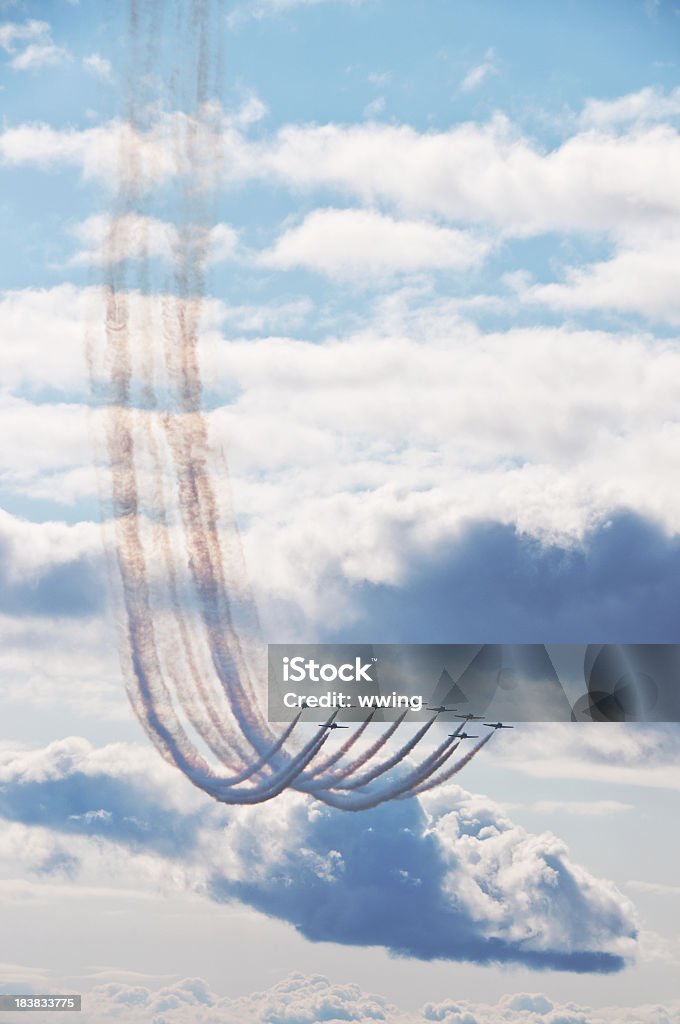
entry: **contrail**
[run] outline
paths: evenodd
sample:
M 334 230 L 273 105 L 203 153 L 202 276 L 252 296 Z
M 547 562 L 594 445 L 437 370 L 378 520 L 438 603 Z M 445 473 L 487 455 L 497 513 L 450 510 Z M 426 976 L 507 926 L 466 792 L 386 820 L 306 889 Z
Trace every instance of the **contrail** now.
M 364 722 L 360 725 L 340 747 L 336 752 L 324 761 L 315 766 L 313 770 L 306 774 L 310 777 L 318 781 L 320 775 L 342 759 L 358 741 L 371 723 L 375 712 L 371 712 Z M 295 722 L 301 717 L 301 711 L 296 717 Z M 321 784 L 324 784 L 321 779 Z
M 225 120 L 214 83 L 221 79 L 220 22 L 223 11 L 217 0 L 129 0 L 129 67 L 124 117 L 118 127 L 117 187 L 101 257 L 104 276 L 103 350 L 88 335 L 87 358 L 95 402 L 105 410 L 105 444 L 116 569 L 124 614 L 121 649 L 126 685 L 133 709 L 158 751 L 196 786 L 223 803 L 250 804 L 270 800 L 290 787 L 337 808 L 356 811 L 423 792 L 453 776 L 482 748 L 488 737 L 451 767 L 461 728 L 414 764 L 413 757 L 437 719 L 430 719 L 391 755 L 379 757 L 406 718 L 406 710 L 363 750 L 358 744 L 373 724 L 373 713 L 331 754 L 325 752 L 337 711 L 308 739 L 300 713 L 282 730 L 273 730 L 261 707 L 263 643 L 233 509 L 223 506 L 229 480 L 223 462 L 219 489 L 215 479 L 217 461 L 205 415 L 199 347 L 214 217 L 209 200 L 222 171 Z M 175 221 L 167 227 L 167 257 L 172 269 L 159 289 L 152 238 L 155 188 L 169 177 L 175 182 Z M 183 44 L 168 55 L 160 18 Z
M 338 789 L 355 789 L 367 784 L 400 763 L 423 738 L 436 722 L 436 716 L 432 716 L 415 734 L 410 740 L 385 761 L 367 771 L 355 776 L 349 781 L 338 783 Z
M 326 800 L 330 805 L 340 809 L 355 811 L 370 809 L 399 796 L 412 794 L 414 788 L 423 782 L 451 755 L 458 745 L 453 737 L 448 737 L 417 767 L 384 788 L 371 793 L 345 793 L 327 794 Z
M 424 782 L 415 787 L 411 795 L 417 795 L 435 787 L 447 781 L 464 768 L 472 759 L 491 739 L 494 733 L 490 732 L 462 758 L 451 767 L 440 775 L 428 782 Z
M 370 761 L 388 742 L 403 722 L 408 712 L 404 711 L 398 717 L 373 744 L 356 759 L 344 765 L 341 770 L 321 778 L 314 778 L 314 785 L 320 788 L 333 785 Z M 372 719 L 374 712 L 368 718 Z

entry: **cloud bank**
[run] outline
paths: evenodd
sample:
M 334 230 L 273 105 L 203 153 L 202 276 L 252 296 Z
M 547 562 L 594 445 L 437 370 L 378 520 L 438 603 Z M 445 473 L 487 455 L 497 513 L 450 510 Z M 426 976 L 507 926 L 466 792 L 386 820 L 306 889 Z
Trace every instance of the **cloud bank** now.
M 183 884 L 219 902 L 238 901 L 291 924 L 309 940 L 384 947 L 396 954 L 415 958 L 517 963 L 530 967 L 606 973 L 620 969 L 635 952 L 636 926 L 632 905 L 611 883 L 596 879 L 572 861 L 563 842 L 550 833 L 532 835 L 510 821 L 490 800 L 449 785 L 418 800 L 394 801 L 371 813 L 347 815 L 316 804 L 299 795 L 287 794 L 271 804 L 234 810 L 207 802 L 147 751 L 121 745 L 96 749 L 84 740 L 69 739 L 35 751 L 0 750 L 0 813 L 6 820 L 54 837 L 56 866 L 68 855 L 69 869 L 87 871 L 103 846 L 110 858 L 118 850 L 127 873 L 134 858 L 156 862 L 158 878 L 163 875 L 162 864 L 173 864 Z M 41 848 L 41 866 L 52 864 L 50 850 Z
M 626 1007 L 621 1006 L 592 1008 L 573 1002 L 559 1003 L 538 992 L 519 992 L 507 994 L 494 1003 L 477 1003 L 453 998 L 425 1004 L 420 1010 L 406 1012 L 381 996 L 364 992 L 356 984 L 332 982 L 322 975 L 296 972 L 269 988 L 234 1000 L 217 994 L 201 978 L 188 978 L 157 987 L 127 982 L 112 982 L 98 985 L 84 996 L 82 1024 L 102 1024 L 123 1019 L 131 1024 L 242 1024 L 439 1024 L 680 1024 L 680 1003 Z

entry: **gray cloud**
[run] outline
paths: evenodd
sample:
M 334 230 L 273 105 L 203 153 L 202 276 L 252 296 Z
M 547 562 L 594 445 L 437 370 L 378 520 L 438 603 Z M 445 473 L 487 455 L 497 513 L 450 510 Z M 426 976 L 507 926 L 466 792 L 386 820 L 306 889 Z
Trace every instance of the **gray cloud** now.
M 95 524 L 83 523 L 71 527 L 58 523 L 37 524 L 26 522 L 0 512 L 0 613 L 16 616 L 33 616 L 76 617 L 93 615 L 101 611 L 107 601 L 102 547 Z
M 92 748 L 85 740 L 70 739 L 38 751 L 0 752 L 0 814 L 10 821 L 52 831 L 62 841 L 70 835 L 73 855 L 87 863 L 102 845 L 125 852 L 127 870 L 130 855 L 142 854 L 179 866 L 195 888 L 218 901 L 238 901 L 290 923 L 307 938 L 363 946 L 383 946 L 400 955 L 418 958 L 519 963 L 536 968 L 605 972 L 619 970 L 634 952 L 636 929 L 632 906 L 610 883 L 596 879 L 571 861 L 565 845 L 552 834 L 530 835 L 510 821 L 492 801 L 449 785 L 420 800 L 394 801 L 369 813 L 345 814 L 314 803 L 298 794 L 287 794 L 271 804 L 232 810 L 209 802 L 147 752 L 133 747 Z M 41 864 L 50 856 L 41 848 Z
M 429 643 L 434 642 L 467 642 L 471 636 L 483 636 L 491 642 L 580 642 L 596 636 L 599 642 L 674 643 L 678 638 L 677 613 L 680 572 L 680 539 L 671 537 L 649 520 L 623 511 L 587 533 L 579 546 L 544 543 L 521 533 L 517 528 L 492 521 L 472 523 L 462 536 L 416 564 L 401 587 L 365 584 L 352 590 L 361 625 L 351 625 L 352 641 Z M 339 641 L 345 637 L 341 632 L 324 638 Z

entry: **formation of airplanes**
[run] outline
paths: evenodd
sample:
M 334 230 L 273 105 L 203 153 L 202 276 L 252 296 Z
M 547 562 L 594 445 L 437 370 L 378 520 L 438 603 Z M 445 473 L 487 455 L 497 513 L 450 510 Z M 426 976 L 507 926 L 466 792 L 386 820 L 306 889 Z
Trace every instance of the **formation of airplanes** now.
M 515 726 L 499 722 L 483 722 L 484 726 L 495 730 L 502 729 L 511 729 Z M 340 724 L 334 721 L 329 723 L 319 724 L 318 728 L 333 730 L 338 729 L 347 729 L 350 725 Z M 454 716 L 465 721 L 477 720 L 481 721 L 483 716 L 478 716 L 471 713 L 457 714 Z M 478 735 L 470 734 L 463 732 L 459 734 L 449 734 L 449 738 L 456 738 L 460 740 L 479 738 Z M 438 714 L 455 710 L 441 705 L 437 707 L 427 707 L 427 710 Z
M 464 714 L 455 713 L 455 717 L 468 722 L 474 720 L 481 721 L 483 717 L 469 712 Z M 445 712 L 454 712 L 456 708 L 451 708 L 442 705 L 435 707 L 427 707 L 428 711 L 438 714 Z M 495 729 L 508 728 L 514 728 L 514 726 L 505 724 L 499 721 L 494 723 L 483 722 L 485 726 Z M 472 736 L 468 737 L 464 732 L 458 738 L 478 738 Z

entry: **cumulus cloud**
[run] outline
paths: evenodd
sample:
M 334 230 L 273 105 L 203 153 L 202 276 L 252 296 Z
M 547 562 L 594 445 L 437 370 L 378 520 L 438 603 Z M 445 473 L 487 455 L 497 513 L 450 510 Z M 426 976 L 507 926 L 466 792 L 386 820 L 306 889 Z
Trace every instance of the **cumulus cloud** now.
M 98 53 L 94 53 L 82 59 L 83 67 L 105 82 L 111 82 L 113 79 L 112 65 L 110 60 Z
M 15 52 L 17 44 L 26 44 L 33 41 L 46 39 L 50 34 L 50 24 L 44 21 L 34 19 L 23 23 L 13 22 L 7 22 L 0 24 L 0 47 L 9 53 Z
M 397 273 L 440 270 L 462 270 L 480 264 L 491 245 L 469 233 L 422 221 L 398 220 L 371 210 L 344 209 L 322 209 L 309 214 L 299 226 L 287 230 L 278 238 L 271 249 L 259 256 L 259 262 L 266 266 L 287 269 L 300 266 L 335 278 L 361 281 L 371 277 L 387 277 Z
M 25 399 L 0 396 L 0 428 L 4 433 L 6 443 L 0 458 L 0 476 L 6 489 L 15 494 L 20 494 L 64 505 L 84 497 L 92 498 L 97 494 L 96 475 L 93 465 L 92 430 L 94 422 L 102 417 L 92 416 L 85 406 L 75 403 L 44 402 L 37 404 Z
M 33 751 L 0 750 L 0 814 L 10 821 L 49 830 L 64 843 L 64 835 L 74 839 L 64 847 L 80 859 L 89 855 L 82 841 L 96 838 L 95 851 L 102 845 L 179 864 L 184 882 L 218 901 L 239 901 L 292 924 L 310 940 L 384 946 L 398 954 L 424 959 L 518 962 L 531 967 L 584 971 L 614 971 L 634 953 L 636 928 L 632 906 L 610 883 L 596 879 L 571 860 L 564 843 L 551 834 L 530 835 L 507 819 L 492 801 L 449 786 L 419 801 L 396 801 L 368 814 L 348 814 L 321 807 L 292 792 L 268 805 L 233 810 L 207 802 L 160 762 L 145 770 L 153 755 L 120 746 L 96 750 L 83 740 L 70 739 Z
M 119 263 L 125 260 L 160 259 L 170 262 L 181 244 L 181 233 L 174 224 L 140 214 L 128 214 L 114 218 L 105 214 L 96 214 L 73 226 L 71 233 L 82 246 L 67 262 L 67 266 L 99 266 Z M 208 262 L 215 263 L 234 258 L 238 241 L 237 232 L 229 225 L 220 223 L 205 232 L 204 237 L 196 237 L 195 242 L 206 247 Z
M 493 572 L 493 603 L 509 630 L 545 623 L 553 640 L 582 639 L 591 613 L 610 639 L 619 640 L 624 621 L 638 634 L 673 637 L 674 571 L 680 511 L 671 484 L 679 452 L 674 345 L 640 336 L 541 328 L 484 334 L 424 301 L 414 317 L 392 306 L 373 328 L 319 346 L 287 338 L 235 341 L 214 351 L 207 362 L 211 379 L 239 385 L 234 405 L 215 410 L 211 421 L 216 436 L 231 439 L 230 458 L 238 502 L 253 512 L 246 538 L 251 572 L 271 594 L 299 606 L 319 624 L 365 621 L 395 637 L 406 623 L 411 640 L 430 622 L 428 640 L 450 637 L 454 622 L 476 634 L 490 596 L 481 583 Z M 634 544 L 641 558 L 620 561 L 627 544 Z
M 0 24 L 0 47 L 10 55 L 9 66 L 15 70 L 21 71 L 62 64 L 69 59 L 68 51 L 54 44 L 51 37 L 51 29 L 49 23 L 34 19 L 23 23 L 11 22 Z
M 66 62 L 69 58 L 68 51 L 51 43 L 44 44 L 31 44 L 10 60 L 10 66 L 15 70 L 31 70 L 44 67 L 57 66 Z
M 396 584 L 362 583 L 351 588 L 349 624 L 322 628 L 328 640 L 348 639 L 359 632 L 367 642 L 465 642 L 468 637 L 481 635 L 494 642 L 579 643 L 594 635 L 602 642 L 677 643 L 678 574 L 680 570 L 680 542 L 646 521 L 623 513 L 588 531 L 580 544 L 546 543 L 522 535 L 513 527 L 491 522 L 469 523 L 458 538 L 438 545 L 435 552 L 417 554 L 407 530 L 401 535 L 401 554 L 408 568 Z
M 678 294 L 675 270 L 680 261 L 680 243 L 676 235 L 653 232 L 638 238 L 630 237 L 619 241 L 611 258 L 593 263 L 565 268 L 564 283 L 532 284 L 521 276 L 518 280 L 518 292 L 523 302 L 546 304 L 559 311 L 605 311 L 637 314 L 652 320 L 666 321 L 675 325 L 680 323 L 680 298 Z
M 146 1024 L 151 1020 L 179 1024 L 271 1024 L 436 1024 L 587 1024 L 680 1024 L 680 1004 L 676 1002 L 664 1004 L 654 1003 L 634 1007 L 614 1006 L 593 1008 L 573 1002 L 561 1003 L 539 992 L 516 992 L 505 995 L 493 1003 L 448 998 L 437 1002 L 428 1002 L 420 1010 L 405 1011 L 380 995 L 364 992 L 356 984 L 330 980 L 322 975 L 294 972 L 269 988 L 234 999 L 220 995 L 200 977 L 179 979 L 160 985 L 143 977 L 127 977 L 120 971 L 121 977 L 94 986 L 83 998 L 82 1024 L 103 1024 L 124 1019 L 132 1024 Z M 38 978 L 44 991 L 49 987 L 38 972 L 14 968 L 14 977 Z
M 7 722 L 20 720 L 21 715 L 50 715 L 50 724 L 56 727 L 55 715 L 62 716 L 74 726 L 76 722 L 88 722 L 82 728 L 98 728 L 105 722 L 129 722 L 132 714 L 125 694 L 119 665 L 114 623 L 89 613 L 101 608 L 102 597 L 95 593 L 93 604 L 81 614 L 64 614 L 58 598 L 52 602 L 52 615 L 45 614 L 45 599 L 40 611 L 29 615 L 23 606 L 21 613 L 0 614 L 0 683 Z M 88 595 L 79 593 L 77 598 L 83 603 Z
M 420 133 L 406 125 L 360 125 L 286 126 L 259 147 L 258 175 L 277 178 L 297 187 L 338 189 L 361 200 L 391 202 L 404 211 L 434 214 L 455 220 L 493 223 L 507 233 L 523 235 L 553 230 L 581 231 L 614 230 L 625 224 L 678 215 L 679 207 L 674 181 L 680 161 L 678 133 L 663 125 L 614 137 L 606 133 L 586 132 L 571 135 L 549 153 L 518 132 L 506 118 L 498 114 L 487 124 L 463 124 L 441 133 Z
M 486 124 L 463 123 L 443 132 L 420 132 L 407 125 L 369 124 L 288 125 L 257 141 L 250 138 L 238 112 L 229 116 L 216 106 L 194 127 L 204 156 L 199 183 L 211 187 L 220 182 L 279 181 L 294 189 L 333 190 L 368 203 L 387 203 L 409 216 L 436 216 L 454 221 L 492 224 L 508 235 L 528 235 L 552 231 L 618 231 L 624 225 L 659 224 L 680 214 L 680 201 L 675 183 L 680 175 L 680 142 L 677 131 L 667 124 L 653 124 L 617 134 L 604 130 L 579 130 L 548 151 L 520 132 L 506 117 L 497 114 Z M 137 187 L 149 187 L 192 171 L 170 142 L 187 128 L 188 118 L 180 112 L 165 112 L 139 132 L 114 120 L 85 130 L 56 129 L 44 124 L 25 124 L 5 128 L 0 135 L 0 160 L 11 165 L 70 165 L 80 169 L 85 177 L 111 182 L 117 175 L 134 174 Z M 136 154 L 134 168 L 119 165 L 120 145 Z
M 101 265 L 120 262 L 128 259 L 135 260 L 158 257 L 169 259 L 173 247 L 178 245 L 178 233 L 174 225 L 146 216 L 131 214 L 115 218 L 102 214 L 92 215 L 72 228 L 72 233 L 81 246 L 80 250 L 69 259 L 68 265 Z
M 642 123 L 666 120 L 680 115 L 680 86 L 666 93 L 658 87 L 648 86 L 638 91 L 610 100 L 588 99 L 579 118 L 584 126 L 595 128 L 605 128 L 626 125 L 632 123 Z
M 61 523 L 34 524 L 15 518 L 0 510 L 0 613 L 16 615 L 44 615 L 57 617 L 88 616 L 101 612 L 105 599 L 101 538 L 96 524 L 84 523 L 71 526 Z
M 178 177 L 191 177 L 194 184 L 204 188 L 212 187 L 226 176 L 224 160 L 229 157 L 231 173 L 240 174 L 239 148 L 243 127 L 261 116 L 262 106 L 250 97 L 241 109 L 226 117 L 218 105 L 207 107 L 202 118 L 197 119 L 180 112 L 163 112 L 144 128 L 136 129 L 125 121 L 113 120 L 85 129 L 55 129 L 45 123 L 25 124 L 7 128 L 0 136 L 0 162 L 12 166 L 32 165 L 45 169 L 61 165 L 77 168 L 85 180 L 96 180 L 113 189 L 133 181 L 141 192 Z M 175 141 L 188 130 L 195 136 L 197 149 L 203 154 L 199 169 L 178 150 Z
M 353 331 L 318 342 L 277 334 L 304 324 L 311 308 L 306 300 L 259 307 L 207 301 L 200 350 L 210 408 L 206 414 L 215 444 L 228 447 L 236 504 L 242 517 L 252 579 L 271 605 L 286 603 L 289 629 L 297 609 L 315 629 L 329 620 L 339 629 L 364 619 L 391 636 L 407 620 L 412 634 L 430 624 L 428 640 L 451 636 L 451 621 L 476 625 L 489 599 L 479 584 L 496 565 L 493 606 L 522 632 L 549 617 L 550 640 L 582 639 L 585 621 L 597 622 L 605 638 L 618 642 L 624 627 L 639 639 L 674 639 L 672 620 L 680 511 L 673 477 L 680 453 L 678 352 L 672 341 L 640 334 L 544 327 L 483 331 L 464 319 L 455 303 L 418 290 L 388 294 Z M 102 428 L 101 411 L 87 411 L 82 319 L 99 344 L 104 319 L 99 291 L 63 287 L 7 293 L 0 304 L 2 380 L 16 393 L 0 397 L 0 426 L 6 441 L 0 459 L 2 482 L 12 493 L 64 503 L 97 496 L 91 435 Z M 160 324 L 160 296 L 148 302 L 137 295 L 130 302 L 133 329 L 143 325 L 142 314 Z M 460 582 L 474 599 L 461 606 L 455 595 Z M 502 575 L 502 567 L 513 566 L 514 592 Z M 448 601 L 458 610 L 444 619 Z M 621 558 L 628 546 L 640 556 Z
M 539 327 L 484 332 L 462 318 L 456 304 L 419 291 L 392 293 L 351 333 L 314 342 L 274 333 L 304 324 L 310 303 L 295 301 L 261 307 L 207 302 L 200 356 L 212 409 L 206 414 L 215 443 L 228 446 L 237 507 L 244 518 L 250 570 L 259 589 L 322 622 L 346 623 L 363 617 L 370 594 L 354 587 L 408 587 L 400 614 L 426 583 L 418 567 L 433 574 L 427 606 L 443 636 L 451 633 L 434 606 L 436 588 L 451 601 L 456 580 L 471 579 L 479 564 L 514 565 L 530 554 L 512 595 L 505 582 L 494 589 L 505 620 L 527 622 L 550 606 L 556 641 L 580 632 L 588 608 L 611 640 L 636 616 L 635 634 L 671 629 L 675 543 L 680 517 L 674 474 L 680 455 L 678 356 L 674 343 L 640 334 Z M 16 394 L 0 397 L 0 424 L 5 438 L 0 465 L 4 485 L 14 493 L 63 503 L 97 495 L 91 434 L 101 428 L 101 413 L 87 410 L 82 320 L 99 340 L 104 317 L 98 291 L 63 287 L 7 293 L 0 304 L 2 380 Z M 158 323 L 160 297 L 145 305 L 139 297 L 130 303 L 133 326 L 144 312 Z M 396 629 L 392 591 L 371 595 Z M 482 613 L 482 602 L 459 609 L 463 621 Z M 627 543 L 645 556 L 618 560 Z M 540 564 L 545 571 L 538 586 L 531 572 Z M 462 562 L 462 541 L 471 545 Z
M 160 989 L 154 989 L 142 984 L 133 985 L 114 982 L 96 987 L 84 1000 L 85 1024 L 92 1019 L 104 1021 L 119 1019 L 122 1014 L 132 1023 L 161 1018 L 171 1024 L 232 1024 L 314 1024 L 338 1024 L 346 1022 L 357 1024 L 372 1024 L 382 1021 L 392 1024 L 420 1024 L 423 1017 L 404 1013 L 381 996 L 368 994 L 352 983 L 334 984 L 323 976 L 294 973 L 271 988 L 234 1000 L 219 996 L 201 979 L 193 978 L 175 982 Z

